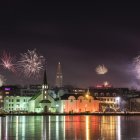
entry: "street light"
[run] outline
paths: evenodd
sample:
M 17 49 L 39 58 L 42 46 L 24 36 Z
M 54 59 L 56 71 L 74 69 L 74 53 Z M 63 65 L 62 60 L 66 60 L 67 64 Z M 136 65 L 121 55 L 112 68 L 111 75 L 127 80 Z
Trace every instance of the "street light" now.
M 90 97 L 88 96 L 90 95 L 86 94 L 86 98 Z

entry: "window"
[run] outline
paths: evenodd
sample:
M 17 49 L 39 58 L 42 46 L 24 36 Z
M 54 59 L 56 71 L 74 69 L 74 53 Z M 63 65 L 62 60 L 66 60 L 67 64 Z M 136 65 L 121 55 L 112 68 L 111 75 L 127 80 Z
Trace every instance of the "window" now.
M 82 103 L 82 99 L 80 99 L 80 103 Z
M 26 99 L 24 99 L 24 102 L 26 102 Z
M 110 93 L 106 93 L 107 96 L 110 96 Z
M 20 102 L 20 99 L 15 100 L 18 102 Z
M 113 93 L 113 96 L 116 96 L 116 93 Z
M 96 96 L 98 96 L 98 93 L 93 94 Z
M 9 98 L 9 103 L 11 101 Z
M 72 102 L 73 102 L 73 99 L 69 100 Z
M 91 99 L 89 99 L 89 102 L 91 102 Z
M 0 99 L 2 99 L 2 96 L 0 96 Z
M 10 100 L 13 102 L 14 102 L 14 99 Z
M 5 92 L 5 94 L 9 94 L 9 92 Z
M 99 94 L 102 96 L 104 96 L 104 93 Z

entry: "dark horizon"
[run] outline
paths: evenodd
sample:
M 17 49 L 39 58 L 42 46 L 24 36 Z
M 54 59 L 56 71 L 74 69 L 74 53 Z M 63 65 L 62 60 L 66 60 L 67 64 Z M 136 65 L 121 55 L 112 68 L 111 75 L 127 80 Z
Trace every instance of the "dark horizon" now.
M 139 7 L 128 3 L 122 4 L 100 3 L 96 3 L 92 6 L 49 6 L 45 3 L 31 3 L 20 2 L 18 3 L 9 1 L 8 5 L 1 8 L 0 37 L 0 55 L 4 49 L 8 51 L 19 59 L 20 53 L 24 53 L 28 50 L 32 50 L 36 48 L 38 52 L 46 58 L 47 64 L 47 71 L 48 81 L 51 86 L 55 85 L 55 80 L 57 65 L 59 61 L 61 62 L 64 81 L 64 85 L 75 85 L 79 87 L 84 87 L 95 86 L 96 84 L 100 84 L 107 81 L 115 87 L 130 87 L 139 88 L 140 81 L 137 77 L 132 64 L 134 57 L 140 54 L 139 44 L 140 46 L 140 19 L 139 21 L 140 13 Z M 7 80 L 5 84 L 15 84 L 42 83 L 42 72 L 39 79 L 35 80 L 33 78 L 29 79 L 26 79 L 0 67 L 0 74 L 4 75 Z M 94 69 L 98 66 L 104 64 L 108 69 L 108 73 L 104 75 L 97 75 Z

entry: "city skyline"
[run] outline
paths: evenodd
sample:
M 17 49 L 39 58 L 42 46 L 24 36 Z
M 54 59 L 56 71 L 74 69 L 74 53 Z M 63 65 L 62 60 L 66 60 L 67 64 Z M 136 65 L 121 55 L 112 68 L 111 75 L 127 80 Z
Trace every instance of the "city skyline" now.
M 86 7 L 82 6 L 50 6 L 36 4 L 32 6 L 31 4 L 26 5 L 25 3 L 18 3 L 18 7 L 15 3 L 10 3 L 8 6 L 1 9 L 2 13 L 0 27 L 0 54 L 2 54 L 4 50 L 8 51 L 18 59 L 19 59 L 21 53 L 25 53 L 29 50 L 35 49 L 46 58 L 47 64 L 47 71 L 48 81 L 50 85 L 55 85 L 55 79 L 57 67 L 57 63 L 60 61 L 62 65 L 63 77 L 64 85 L 75 85 L 79 87 L 88 87 L 108 81 L 112 85 L 116 87 L 130 87 L 139 88 L 140 80 L 135 72 L 134 73 L 133 59 L 140 54 L 139 43 L 140 45 L 139 32 L 140 30 L 139 25 L 139 17 L 140 11 L 138 7 L 129 9 L 130 5 L 126 5 L 129 7 L 122 7 L 118 4 L 114 5 L 114 7 L 110 7 L 110 4 L 101 4 L 97 3 L 93 6 Z M 12 72 L 0 67 L 0 74 L 6 78 L 6 84 L 17 84 L 42 83 L 42 72 L 38 79 L 30 78 L 24 78 L 12 73 Z M 98 75 L 95 71 L 98 65 L 103 65 L 107 67 L 108 71 L 105 75 Z

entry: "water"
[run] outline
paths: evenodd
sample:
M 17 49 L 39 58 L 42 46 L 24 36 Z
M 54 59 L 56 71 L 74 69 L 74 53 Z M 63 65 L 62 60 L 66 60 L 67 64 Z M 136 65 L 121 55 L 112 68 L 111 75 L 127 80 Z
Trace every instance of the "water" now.
M 140 140 L 140 117 L 138 116 L 128 116 L 130 117 L 122 116 L 88 116 L 84 115 L 86 116 L 14 116 L 0 117 L 0 140 Z

